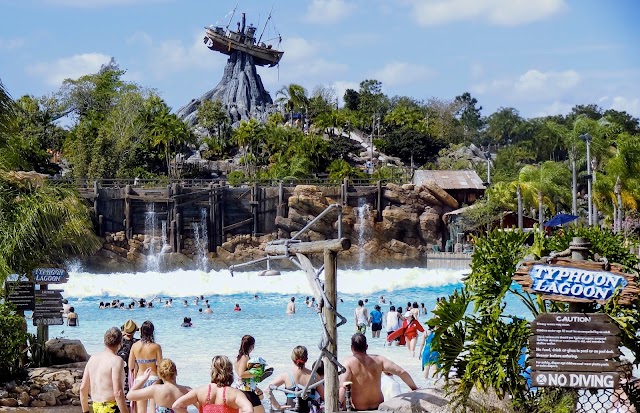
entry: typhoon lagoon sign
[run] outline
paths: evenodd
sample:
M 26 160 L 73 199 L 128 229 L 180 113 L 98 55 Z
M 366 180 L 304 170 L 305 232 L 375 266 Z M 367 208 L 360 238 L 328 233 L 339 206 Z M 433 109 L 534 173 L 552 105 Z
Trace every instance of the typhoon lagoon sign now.
M 545 299 L 570 302 L 596 302 L 603 304 L 619 293 L 619 304 L 630 304 L 635 298 L 639 291 L 633 275 L 624 273 L 620 265 L 612 264 L 610 270 L 604 271 L 602 263 L 597 262 L 581 261 L 559 258 L 544 262 L 540 261 L 523 263 L 512 278 L 521 285 L 525 291 L 541 295 Z
M 528 272 L 533 282 L 530 290 L 535 293 L 556 295 L 599 301 L 608 301 L 614 294 L 616 290 L 624 288 L 628 283 L 625 278 L 619 275 L 603 271 L 590 271 L 582 269 L 552 266 L 535 264 Z

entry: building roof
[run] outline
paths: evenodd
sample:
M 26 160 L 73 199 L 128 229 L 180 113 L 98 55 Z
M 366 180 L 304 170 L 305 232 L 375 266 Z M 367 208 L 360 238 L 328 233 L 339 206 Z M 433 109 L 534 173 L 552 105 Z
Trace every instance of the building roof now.
M 474 170 L 418 170 L 414 172 L 413 181 L 414 185 L 419 185 L 427 181 L 433 181 L 444 190 L 477 189 L 486 189 L 481 179 Z

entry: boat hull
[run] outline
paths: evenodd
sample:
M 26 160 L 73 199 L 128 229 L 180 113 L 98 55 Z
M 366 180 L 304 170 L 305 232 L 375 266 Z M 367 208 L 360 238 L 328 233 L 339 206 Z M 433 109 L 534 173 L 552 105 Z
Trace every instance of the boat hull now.
M 204 42 L 209 49 L 215 51 L 228 55 L 230 55 L 234 52 L 238 51 L 246 53 L 252 56 L 255 64 L 261 66 L 267 66 L 271 67 L 277 65 L 285 52 L 273 49 L 239 41 L 224 34 L 218 33 L 206 27 L 205 33 Z

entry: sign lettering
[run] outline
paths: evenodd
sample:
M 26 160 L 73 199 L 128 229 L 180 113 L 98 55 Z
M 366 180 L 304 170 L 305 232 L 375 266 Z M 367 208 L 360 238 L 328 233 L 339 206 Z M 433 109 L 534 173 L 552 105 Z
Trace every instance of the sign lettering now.
M 617 388 L 619 381 L 619 373 L 615 372 L 600 373 L 580 372 L 550 372 L 544 371 L 542 372 L 533 372 L 531 374 L 533 385 L 537 387 L 559 387 L 582 388 L 597 388 L 601 389 L 612 388 Z
M 564 296 L 592 300 L 606 301 L 611 298 L 617 289 L 621 289 L 627 286 L 627 280 L 623 277 L 619 275 L 604 271 L 593 271 L 568 267 L 561 267 L 548 265 L 536 264 L 529 270 L 529 275 L 532 280 L 531 290 L 536 293 Z
M 41 284 L 45 284 L 66 283 L 68 280 L 68 274 L 66 270 L 61 268 L 35 268 L 32 273 L 34 277 L 34 282 Z
M 34 310 L 35 304 L 34 283 L 28 282 L 5 282 L 5 289 L 7 293 L 6 300 L 14 304 L 15 308 L 22 311 L 29 310 Z

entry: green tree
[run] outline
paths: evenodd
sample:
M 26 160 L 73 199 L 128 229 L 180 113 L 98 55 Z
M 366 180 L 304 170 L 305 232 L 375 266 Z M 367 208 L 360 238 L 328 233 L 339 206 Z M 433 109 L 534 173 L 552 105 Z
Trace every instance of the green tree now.
M 359 93 L 353 89 L 346 89 L 343 98 L 345 110 L 346 109 L 354 111 L 358 109 L 360 101 Z
M 276 96 L 280 96 L 276 100 L 276 104 L 281 104 L 290 114 L 290 120 L 293 125 L 293 112 L 296 110 L 300 110 L 301 112 L 305 112 L 308 106 L 309 102 L 306 89 L 300 85 L 291 83 L 287 86 L 283 86 L 280 90 L 276 92 Z
M 491 143 L 500 144 L 504 145 L 512 142 L 516 142 L 517 133 L 519 128 L 524 121 L 520 116 L 518 111 L 514 108 L 509 107 L 507 108 L 501 107 L 487 118 L 486 123 L 487 127 L 485 133 Z
M 484 121 L 481 114 L 482 106 L 477 106 L 479 101 L 471 96 L 469 92 L 465 92 L 461 95 L 457 96 L 454 101 L 458 106 L 457 115 L 462 126 L 465 139 L 470 140 L 476 139 L 484 125 Z
M 206 158 L 217 158 L 225 155 L 229 149 L 231 133 L 230 118 L 219 100 L 212 101 L 210 100 L 204 100 L 198 110 L 198 125 L 206 130 L 209 135 L 203 141 L 207 144 L 209 157 Z
M 429 135 L 407 127 L 401 129 L 397 129 L 387 134 L 381 139 L 376 141 L 376 146 L 389 155 L 400 157 L 404 163 L 412 165 L 416 164 L 420 165 L 435 159 L 438 153 L 443 148 L 443 144 Z
M 524 196 L 524 200 L 530 205 L 537 205 L 538 209 L 538 219 L 541 228 L 544 223 L 544 206 L 546 205 L 553 215 L 555 214 L 556 206 L 566 206 L 570 204 L 571 196 L 571 192 L 568 186 L 571 178 L 570 172 L 566 166 L 560 163 L 548 161 L 538 166 L 526 165 L 521 169 L 518 180 L 514 185 L 519 185 Z
M 327 169 L 328 174 L 328 179 L 333 182 L 342 182 L 346 178 L 352 178 L 361 179 L 367 177 L 364 173 L 358 169 L 353 167 L 347 162 L 345 160 L 339 159 L 331 162 Z

